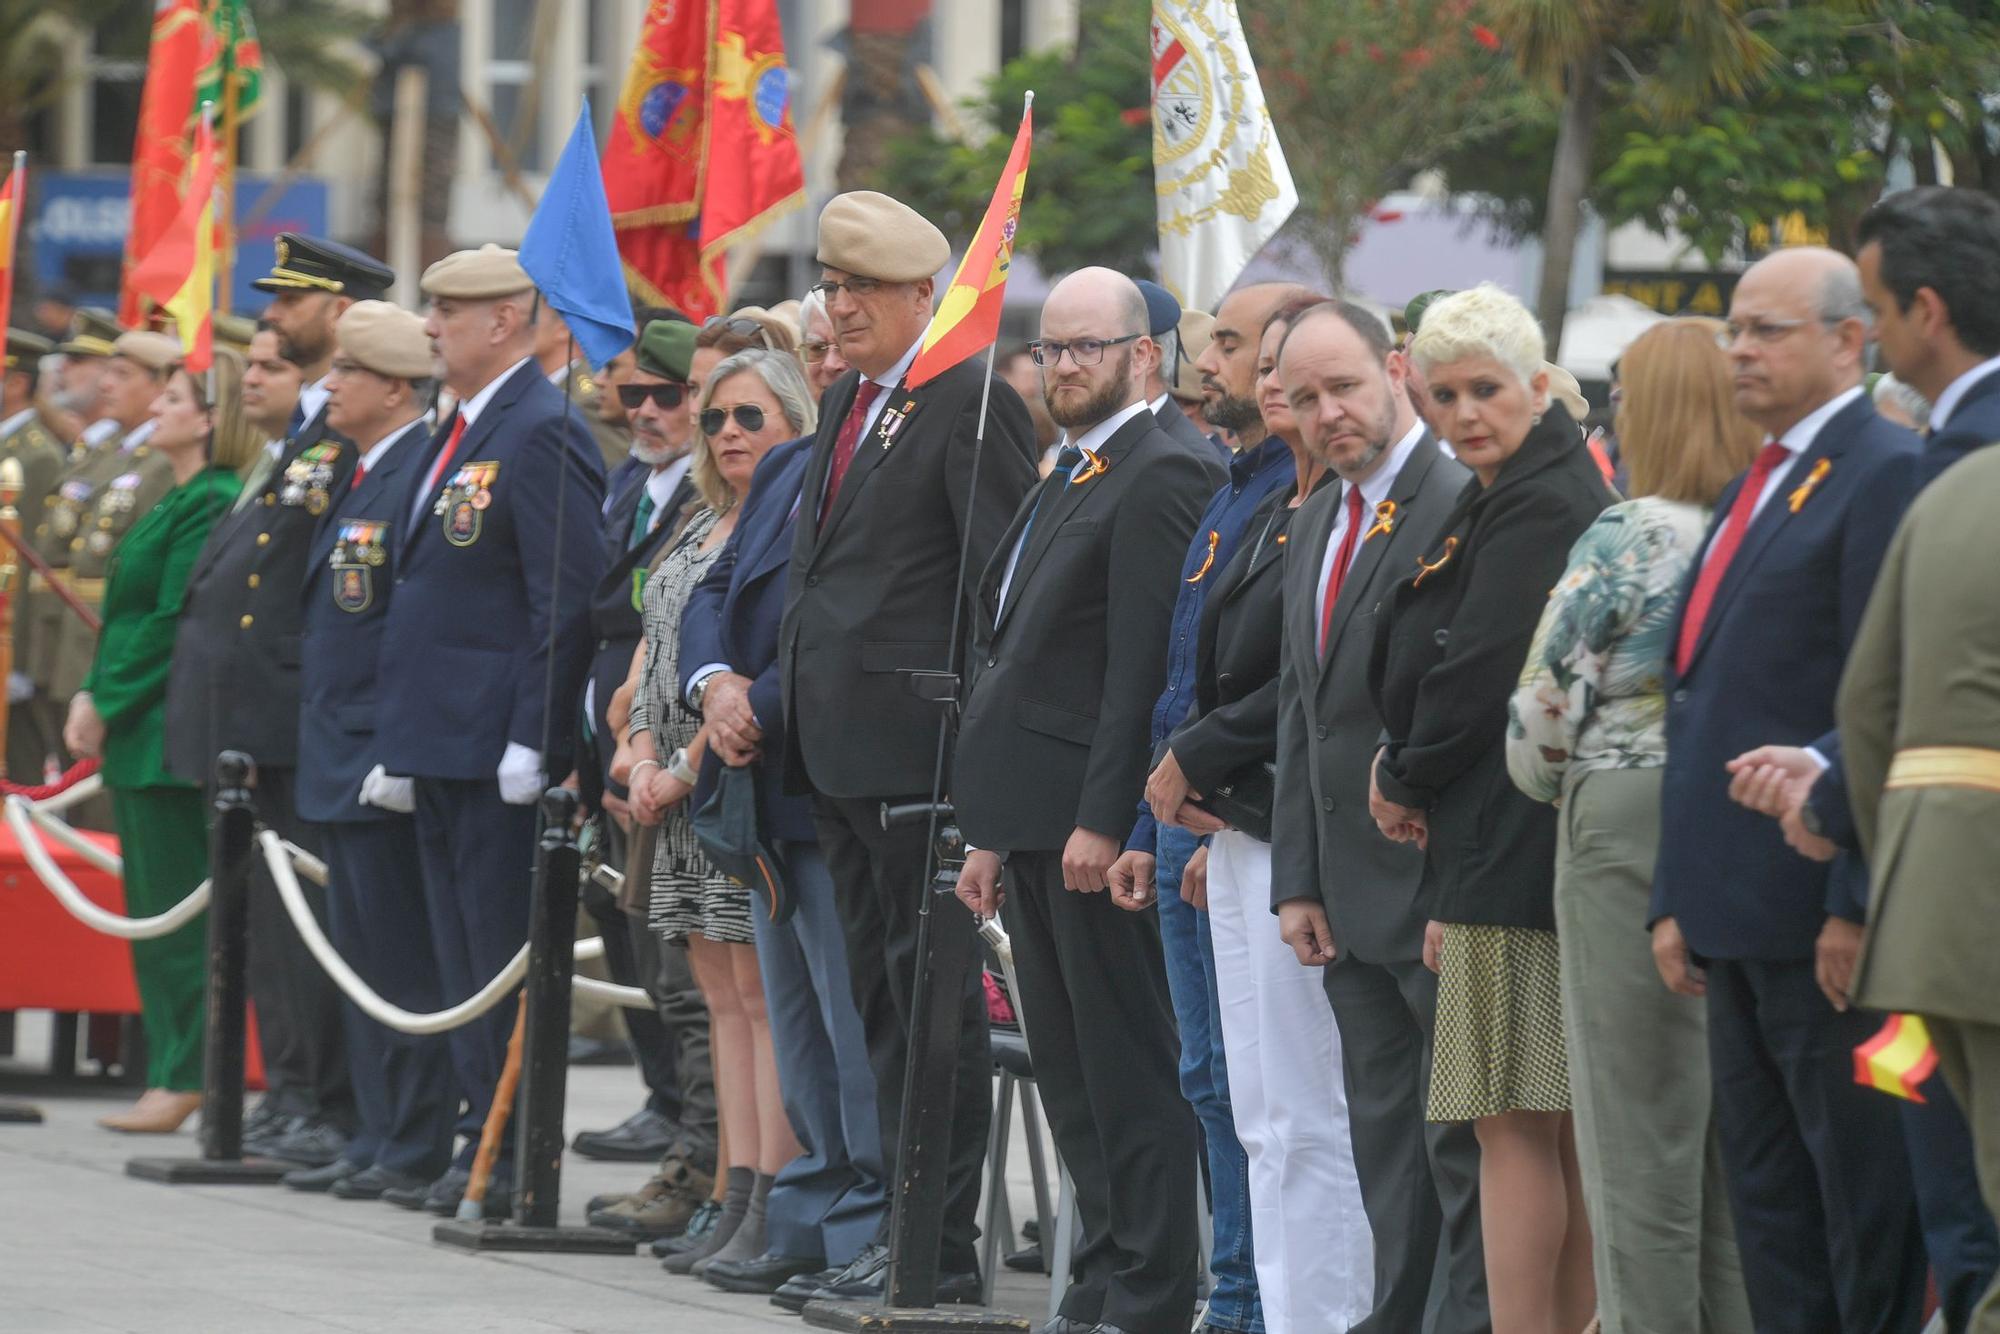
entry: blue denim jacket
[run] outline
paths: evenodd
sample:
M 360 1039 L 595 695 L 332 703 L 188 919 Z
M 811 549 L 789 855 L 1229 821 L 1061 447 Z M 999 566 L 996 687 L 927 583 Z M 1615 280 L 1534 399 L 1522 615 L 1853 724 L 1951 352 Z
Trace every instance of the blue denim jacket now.
M 1198 630 L 1210 576 L 1219 574 L 1234 556 L 1250 520 L 1265 499 L 1296 478 L 1296 468 L 1289 447 L 1275 435 L 1239 453 L 1230 462 L 1230 482 L 1216 493 L 1199 522 L 1182 568 L 1182 579 L 1171 623 L 1166 683 L 1152 711 L 1150 742 L 1153 751 L 1185 719 L 1195 698 Z M 1136 824 L 1126 844 L 1127 849 L 1155 853 L 1157 827 L 1149 807 L 1142 799 Z

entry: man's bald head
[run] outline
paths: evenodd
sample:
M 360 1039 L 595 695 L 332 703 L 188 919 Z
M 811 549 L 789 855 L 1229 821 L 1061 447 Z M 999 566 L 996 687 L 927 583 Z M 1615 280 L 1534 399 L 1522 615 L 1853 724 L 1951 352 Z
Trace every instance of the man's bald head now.
M 1775 252 L 1745 270 L 1731 299 L 1729 352 L 1738 409 L 1774 436 L 1779 436 L 1823 404 L 1861 382 L 1870 319 L 1858 269 L 1849 257 L 1823 247 L 1795 247 Z
M 1051 322 L 1071 322 L 1099 315 L 1108 316 L 1111 322 L 1105 326 L 1110 332 L 1098 336 L 1111 337 L 1148 333 L 1148 315 L 1143 294 L 1129 277 L 1108 268 L 1088 267 L 1073 272 L 1057 282 L 1046 301 L 1042 316 L 1045 334 Z
M 1311 290 L 1290 283 L 1260 283 L 1239 288 L 1226 296 L 1216 312 L 1211 342 L 1194 364 L 1201 376 L 1204 414 L 1212 425 L 1235 432 L 1245 446 L 1258 442 L 1266 434 L 1254 393 L 1259 342 L 1266 322 L 1281 308 L 1294 301 L 1315 299 Z
M 1158 364 L 1158 348 L 1148 333 L 1148 316 L 1143 294 L 1131 279 L 1112 270 L 1096 267 L 1077 270 L 1055 284 L 1041 312 L 1040 356 L 1045 402 L 1054 421 L 1068 430 L 1072 438 L 1141 398 L 1147 374 Z

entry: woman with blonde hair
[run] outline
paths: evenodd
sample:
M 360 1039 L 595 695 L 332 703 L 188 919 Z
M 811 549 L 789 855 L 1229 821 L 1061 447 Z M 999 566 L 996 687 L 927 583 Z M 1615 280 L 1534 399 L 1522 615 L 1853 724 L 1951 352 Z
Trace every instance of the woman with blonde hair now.
M 89 674 L 71 704 L 64 740 L 74 755 L 100 758 L 124 861 L 126 910 L 134 917 L 157 915 L 179 902 L 207 876 L 206 816 L 199 787 L 168 774 L 164 763 L 163 714 L 177 623 L 191 569 L 212 528 L 242 487 L 238 471 L 259 445 L 240 410 L 243 359 L 227 348 L 215 350 L 212 378 L 175 365 L 152 406 L 151 448 L 170 463 L 174 487 L 135 523 L 110 557 L 99 640 Z M 205 952 L 203 926 L 196 920 L 163 937 L 132 942 L 149 1064 L 146 1092 L 130 1110 L 101 1119 L 104 1127 L 128 1133 L 171 1133 L 201 1105 Z
M 1659 839 L 1667 669 L 1676 603 L 1722 488 L 1752 462 L 1761 434 L 1733 408 L 1730 362 L 1716 343 L 1720 322 L 1679 318 L 1652 327 L 1622 357 L 1618 431 L 1635 498 L 1607 509 L 1577 542 L 1545 609 L 1510 709 L 1508 767 L 1525 795 L 1560 806 L 1554 899 L 1577 1153 L 1592 1230 L 1598 1309 L 1606 1333 L 1677 1329 L 1694 1334 L 1748 1334 L 1751 1325 L 1713 1120 L 1704 1002 L 1661 987 L 1644 931 Z

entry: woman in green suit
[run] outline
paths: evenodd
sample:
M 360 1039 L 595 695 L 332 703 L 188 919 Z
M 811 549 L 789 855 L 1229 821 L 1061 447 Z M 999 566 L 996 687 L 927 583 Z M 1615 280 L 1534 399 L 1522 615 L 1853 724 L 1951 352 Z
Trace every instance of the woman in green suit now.
M 72 703 L 64 738 L 74 754 L 100 757 L 122 849 L 127 910 L 134 916 L 153 916 L 180 901 L 206 877 L 206 819 L 199 788 L 168 775 L 163 766 L 162 716 L 177 622 L 191 569 L 212 527 L 241 490 L 238 471 L 258 446 L 239 405 L 243 362 L 233 350 L 216 349 L 212 401 L 204 380 L 178 365 L 150 409 L 157 424 L 149 444 L 171 464 L 174 488 L 131 527 L 111 558 L 103 607 L 103 624 L 90 674 Z M 149 1054 L 148 1090 L 130 1110 L 99 1121 L 108 1128 L 130 1133 L 171 1133 L 201 1102 L 205 933 L 196 922 L 165 936 L 132 944 Z

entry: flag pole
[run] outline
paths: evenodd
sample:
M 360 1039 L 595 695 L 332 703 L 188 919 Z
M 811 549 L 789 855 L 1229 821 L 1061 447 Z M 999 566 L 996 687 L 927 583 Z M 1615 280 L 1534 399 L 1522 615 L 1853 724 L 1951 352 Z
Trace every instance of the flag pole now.
M 217 285 L 222 304 L 212 305 L 212 309 L 229 309 L 228 296 L 233 290 L 234 262 L 236 243 L 235 212 L 235 176 L 238 163 L 239 99 L 240 78 L 233 66 L 234 50 L 221 56 L 225 63 L 222 115 L 222 164 L 219 176 L 219 195 L 217 214 L 220 234 L 217 259 Z
M 11 320 L 12 293 L 20 267 L 18 242 L 21 216 L 26 202 L 26 174 L 27 154 L 25 150 L 16 150 L 12 157 L 11 171 L 6 182 L 6 193 L 8 201 L 8 234 L 5 240 L 6 263 L 4 273 L 7 290 L 0 293 L 0 324 Z
M 996 331 L 996 337 L 988 346 L 986 353 L 986 374 L 983 381 L 979 412 L 976 427 L 975 441 L 983 442 L 987 423 L 991 388 L 999 338 Z M 1024 92 L 1023 120 L 1030 114 L 1035 93 L 1031 89 Z M 961 584 L 965 572 L 962 559 Z

